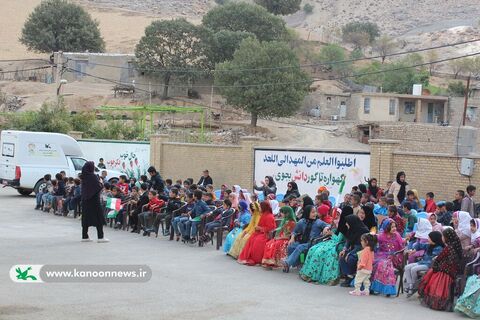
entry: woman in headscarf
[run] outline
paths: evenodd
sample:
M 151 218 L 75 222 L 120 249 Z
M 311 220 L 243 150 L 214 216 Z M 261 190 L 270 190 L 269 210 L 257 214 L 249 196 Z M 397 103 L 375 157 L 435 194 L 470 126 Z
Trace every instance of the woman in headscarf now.
M 271 206 L 268 201 L 264 201 L 260 203 L 261 211 L 261 216 L 258 224 L 255 229 L 254 233 L 251 235 L 242 251 L 239 256 L 238 261 L 241 264 L 249 265 L 250 266 L 254 266 L 261 263 L 263 257 L 266 244 L 268 240 L 269 234 L 275 229 L 276 225 Z
M 238 197 L 239 195 L 241 190 L 242 190 L 241 186 L 237 185 L 233 185 L 232 190 L 232 192 L 236 194 Z
M 446 228 L 443 232 L 444 241 L 446 246 L 433 262 L 431 267 L 427 273 L 423 278 L 419 286 L 419 293 L 422 304 L 426 305 L 432 309 L 439 310 L 452 311 L 452 304 L 453 300 L 451 286 L 454 281 L 456 276 L 460 270 L 463 253 L 462 247 L 459 238 L 454 230 L 450 228 Z
M 428 243 L 429 235 L 433 230 L 431 223 L 426 219 L 420 218 L 417 223 L 417 230 L 408 236 L 409 239 L 413 239 L 408 243 L 408 249 L 411 250 L 415 247 Z M 419 258 L 423 256 L 424 250 L 419 249 L 414 252 L 409 253 L 408 260 L 409 263 L 413 263 Z
M 276 268 L 282 266 L 282 260 L 286 258 L 288 242 L 295 227 L 296 223 L 296 218 L 292 208 L 288 206 L 283 206 L 280 210 L 280 214 L 282 218 L 280 226 L 275 230 L 276 234 L 275 238 L 267 242 L 264 253 L 262 261 L 262 266 L 269 268 Z
M 272 176 L 266 176 L 264 180 L 264 181 L 261 182 L 262 185 L 260 186 L 254 185 L 254 190 L 261 191 L 262 190 L 265 200 L 270 193 L 276 194 L 277 190 L 276 184 Z
M 247 189 L 241 189 L 241 190 L 239 194 L 239 199 L 242 200 L 246 201 L 249 206 L 252 202 L 251 198 L 251 194 L 249 193 Z
M 417 208 L 416 210 L 423 207 L 420 201 L 419 195 L 417 190 L 415 189 L 410 190 L 413 192 L 414 196 L 414 198 L 413 198 L 416 204 Z
M 393 194 L 394 196 L 395 205 L 398 206 L 403 202 L 406 197 L 406 193 L 410 190 L 410 186 L 409 185 L 406 181 L 406 176 L 405 172 L 402 171 L 397 173 L 396 180 L 392 184 L 389 189 L 389 193 Z
M 273 194 L 269 194 L 267 198 L 268 201 L 271 206 L 274 216 L 277 216 L 279 212 L 280 208 L 279 203 L 276 199 L 276 198 L 275 194 L 271 193 Z
M 229 194 L 229 200 L 230 200 L 232 204 L 232 208 L 236 210 L 238 210 L 239 202 L 239 198 L 237 194 L 233 192 Z
M 437 222 L 438 217 L 437 216 L 435 213 L 429 213 L 428 216 L 428 218 L 432 226 L 433 231 L 438 231 L 442 232 L 443 231 L 443 227 L 441 224 Z
M 452 219 L 452 223 L 455 231 L 461 242 L 462 247 L 465 251 L 471 244 L 471 236 L 470 223 L 471 217 L 469 213 L 465 211 L 457 211 L 453 213 Z
M 248 204 L 243 200 L 239 202 L 239 210 L 238 219 L 236 219 L 234 223 L 235 227 L 227 234 L 223 249 L 225 253 L 229 252 L 234 242 L 237 237 L 249 224 L 251 220 L 251 215 Z
M 321 284 L 328 284 L 333 285 L 337 283 L 340 273 L 338 258 L 339 253 L 337 249 L 341 243 L 345 241 L 345 235 L 348 231 L 346 224 L 346 217 L 353 215 L 353 209 L 349 206 L 345 206 L 341 212 L 337 228 L 331 230 L 331 240 L 321 242 L 311 247 L 308 252 L 305 262 L 300 272 L 301 279 L 308 282 L 313 282 Z
M 371 233 L 375 234 L 377 230 L 377 223 L 373 212 L 373 208 L 372 207 L 368 205 L 363 205 L 357 215 L 363 223 L 370 231 Z
M 340 269 L 344 279 L 342 286 L 346 287 L 350 286 L 352 280 L 355 277 L 358 259 L 358 255 L 357 254 L 359 250 L 362 250 L 361 241 L 361 236 L 366 233 L 369 233 L 369 229 L 365 226 L 358 216 L 353 214 L 345 217 L 345 226 L 347 230 L 345 234 L 347 241 L 345 246 L 339 254 Z
M 100 201 L 100 194 L 103 188 L 98 176 L 95 173 L 95 166 L 93 162 L 90 161 L 85 163 L 82 169 L 81 195 L 82 209 L 82 242 L 87 242 L 91 241 L 88 235 L 88 228 L 91 226 L 95 226 L 97 230 L 98 243 L 110 242 L 108 239 L 104 238 L 103 227 L 106 223 L 102 207 Z
M 220 196 L 219 200 L 222 201 L 225 199 L 225 191 L 228 189 L 228 185 L 224 184 L 222 184 L 220 191 Z
M 387 218 L 384 227 L 384 231 L 378 237 L 378 249 L 375 253 L 375 256 L 372 275 L 373 275 L 371 289 L 374 293 L 382 294 L 388 296 L 396 294 L 396 284 L 395 267 L 401 264 L 402 253 L 397 254 L 395 255 L 394 253 L 403 249 L 404 245 L 403 239 L 397 231 L 396 227 L 396 223 L 393 219 Z
M 284 203 L 288 203 L 292 198 L 299 198 L 300 196 L 300 194 L 296 182 L 292 181 L 289 181 L 287 185 L 287 190 L 284 196 L 283 201 Z
M 246 228 L 236 237 L 231 248 L 228 252 L 228 255 L 236 259 L 238 258 L 249 238 L 254 232 L 259 222 L 261 215 L 260 205 L 256 200 L 250 204 L 250 210 L 252 214 L 250 222 Z
M 296 215 L 298 219 L 307 218 L 309 213 L 305 209 L 309 206 L 314 206 L 314 202 L 311 197 L 305 194 L 306 195 L 302 195 L 300 199 L 301 205 L 300 209 L 298 211 L 297 209 Z
M 378 187 L 378 182 L 376 178 L 371 178 L 368 182 L 368 184 L 367 193 L 371 202 L 376 203 L 378 202 L 379 198 L 383 196 L 383 191 L 382 189 Z

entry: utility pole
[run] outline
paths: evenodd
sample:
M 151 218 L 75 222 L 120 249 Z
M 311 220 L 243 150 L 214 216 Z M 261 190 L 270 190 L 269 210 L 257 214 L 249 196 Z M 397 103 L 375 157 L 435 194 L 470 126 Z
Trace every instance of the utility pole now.
M 149 80 L 149 103 L 151 106 L 152 102 L 152 90 L 151 83 Z
M 63 56 L 63 51 L 59 51 L 57 54 L 57 64 L 56 62 L 57 67 L 55 80 L 56 84 L 57 92 L 56 90 L 57 100 L 58 100 L 60 95 L 61 81 L 63 70 L 64 61 Z
M 463 120 L 462 125 L 465 126 L 466 120 L 466 116 L 468 104 L 469 92 L 470 82 L 471 78 L 471 74 L 468 76 L 466 89 L 464 95 L 465 96 L 464 103 Z

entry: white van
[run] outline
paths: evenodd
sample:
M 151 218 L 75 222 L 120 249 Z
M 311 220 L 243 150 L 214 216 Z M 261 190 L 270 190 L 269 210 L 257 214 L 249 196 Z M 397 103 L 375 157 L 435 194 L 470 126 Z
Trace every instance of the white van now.
M 56 173 L 61 171 L 65 171 L 67 177 L 77 177 L 86 161 L 83 157 L 83 153 L 77 141 L 68 135 L 53 133 L 3 130 L 0 136 L 1 153 L 0 164 L 0 184 L 16 188 L 21 195 L 28 195 L 33 192 L 37 193 L 42 187 L 43 179 L 44 175 L 49 174 L 54 178 Z M 116 171 L 106 170 L 108 174 L 106 179 L 110 182 L 116 182 L 121 173 Z M 100 169 L 96 168 L 96 172 L 100 173 Z

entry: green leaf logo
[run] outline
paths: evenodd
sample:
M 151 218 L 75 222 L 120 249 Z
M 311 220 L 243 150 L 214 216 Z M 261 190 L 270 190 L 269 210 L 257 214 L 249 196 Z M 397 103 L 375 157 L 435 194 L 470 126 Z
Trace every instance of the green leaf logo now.
M 22 280 L 26 281 L 29 279 L 36 281 L 37 279 L 36 277 L 32 275 L 28 275 L 28 274 L 31 269 L 30 265 L 28 268 L 23 271 L 18 267 L 15 269 L 17 273 L 16 277 L 18 280 Z

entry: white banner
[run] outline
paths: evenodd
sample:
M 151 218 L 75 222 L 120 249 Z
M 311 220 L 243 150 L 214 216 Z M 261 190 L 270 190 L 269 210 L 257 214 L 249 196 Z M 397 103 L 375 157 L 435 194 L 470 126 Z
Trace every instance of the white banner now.
M 97 165 L 100 158 L 103 158 L 107 169 L 119 171 L 130 177 L 134 177 L 138 179 L 141 175 L 146 175 L 146 171 L 150 164 L 150 143 L 141 143 L 122 141 L 109 141 L 79 140 L 78 142 L 87 160 L 94 161 Z
M 366 183 L 370 175 L 370 155 L 363 153 L 342 153 L 314 151 L 289 151 L 266 149 L 255 149 L 255 163 L 254 178 L 258 186 L 266 176 L 272 176 L 277 184 L 277 194 L 285 194 L 287 187 L 288 181 L 295 181 L 298 186 L 300 194 L 309 194 L 313 199 L 319 187 L 324 186 L 330 191 L 330 195 L 336 197 L 338 202 L 338 196 L 350 192 L 352 187 L 361 183 Z

